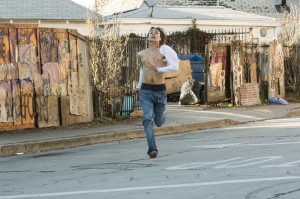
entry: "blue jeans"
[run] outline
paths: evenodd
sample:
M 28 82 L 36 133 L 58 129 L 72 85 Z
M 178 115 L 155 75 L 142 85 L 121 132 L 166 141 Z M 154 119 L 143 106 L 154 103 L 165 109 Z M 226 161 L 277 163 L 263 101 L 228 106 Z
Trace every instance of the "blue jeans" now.
M 167 98 L 166 91 L 154 91 L 145 89 L 141 89 L 139 97 L 140 101 L 143 112 L 143 117 L 144 115 L 143 121 L 144 131 L 147 139 L 148 147 L 148 152 L 146 153 L 150 154 L 153 151 L 158 151 L 156 145 L 154 131 L 153 126 L 154 128 L 154 122 L 157 127 L 163 126 L 162 125 L 164 124 L 165 120 L 165 113 L 167 101 Z

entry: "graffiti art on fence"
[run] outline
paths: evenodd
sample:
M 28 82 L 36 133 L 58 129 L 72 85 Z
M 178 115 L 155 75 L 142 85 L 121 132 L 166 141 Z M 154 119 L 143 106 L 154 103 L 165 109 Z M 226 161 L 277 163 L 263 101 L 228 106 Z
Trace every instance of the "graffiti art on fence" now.
M 17 32 L 16 29 L 9 29 L 9 47 L 10 57 L 10 61 L 11 63 L 15 63 L 19 60 L 16 59 L 17 57 L 18 52 L 17 39 L 16 40 L 17 36 Z
M 2 81 L 1 83 L 0 81 L 0 122 L 13 122 L 13 105 L 12 107 L 13 102 L 12 97 L 13 99 L 12 92 L 11 82 L 6 82 Z
M 221 91 L 225 90 L 225 73 L 226 75 L 225 70 L 221 70 L 220 73 L 219 81 L 220 89 Z
M 80 39 L 66 31 L 59 31 L 57 32 L 53 29 L 45 29 L 27 28 L 31 25 L 13 27 L 13 25 L 8 28 L 0 29 L 0 123 L 1 129 L 8 129 L 34 128 L 36 123 L 40 127 L 60 126 L 61 121 L 65 121 L 69 124 L 86 121 L 91 121 L 92 117 L 88 120 L 81 115 L 93 114 L 90 101 L 86 100 L 91 95 L 87 82 L 88 78 L 87 59 L 86 51 L 87 47 L 86 41 L 82 41 L 82 45 L 80 48 L 77 43 Z M 85 55 L 86 62 L 82 65 L 82 56 L 78 57 L 78 52 L 82 46 L 81 53 Z M 61 118 L 59 115 L 67 110 L 67 118 Z M 68 104 L 66 108 L 59 105 L 61 104 Z M 81 71 L 77 68 L 80 63 Z M 68 89 L 71 93 L 68 97 Z M 68 102 L 61 100 L 63 99 L 69 100 Z M 41 60 L 41 68 L 40 65 L 39 60 Z
M 19 62 L 24 63 L 26 63 L 30 65 L 31 63 L 30 57 L 31 51 L 31 45 L 22 45 L 24 46 L 19 46 Z
M 18 64 L 19 74 L 19 79 L 24 80 L 24 79 L 28 79 L 33 80 L 33 75 L 39 73 L 37 66 L 36 48 L 32 45 L 22 45 L 24 46 L 19 46 L 19 60 Z
M 14 125 L 20 125 L 22 124 L 21 113 L 21 105 L 20 88 L 20 81 L 18 80 L 14 80 L 12 81 L 13 95 L 13 111 Z
M 210 86 L 220 86 L 220 76 L 222 69 L 222 63 L 214 63 L 216 64 L 211 64 L 209 68 L 210 78 Z
M 60 82 L 60 69 L 58 63 L 45 63 L 42 68 L 43 72 L 43 74 L 49 74 L 49 76 L 51 91 L 52 95 L 60 95 L 61 93 L 59 86 Z
M 42 82 L 43 88 L 43 92 L 44 96 L 50 96 L 52 95 L 52 91 L 50 85 L 50 78 L 48 73 L 44 73 L 43 75 L 42 73 L 42 80 L 43 84 Z
M 31 72 L 31 74 L 38 73 L 39 73 L 39 71 L 37 67 L 37 62 L 36 47 L 33 45 L 22 45 L 24 46 L 19 46 L 19 62 L 28 64 L 30 68 Z
M 38 125 L 40 128 L 47 127 L 55 126 L 59 126 L 59 114 L 58 97 L 56 96 L 44 96 L 43 93 L 39 92 L 41 93 L 37 93 L 36 98 L 36 108 Z
M 21 101 L 21 112 L 22 124 L 33 124 L 34 122 L 34 96 L 33 83 L 29 80 L 21 80 L 21 89 L 20 93 Z
M 42 124 L 46 123 L 46 125 L 49 121 L 49 117 L 48 102 L 48 96 L 44 96 L 43 93 L 39 93 L 41 92 L 37 93 L 36 94 L 36 108 L 37 116 L 38 126 L 40 127 L 45 126 Z
M 209 67 L 208 79 L 209 86 L 216 87 L 220 87 L 218 88 L 222 91 L 225 90 L 225 86 L 226 66 L 226 49 L 218 47 L 217 49 L 213 48 L 211 48 L 210 53 L 210 63 Z
M 58 56 L 58 61 L 61 62 L 65 62 L 70 60 L 69 45 L 69 44 L 68 40 L 60 40 L 59 42 L 58 53 L 59 51 Z
M 211 64 L 217 63 L 217 59 L 215 58 L 217 58 L 217 54 L 216 49 L 211 49 L 210 54 L 211 52 Z
M 222 49 L 221 47 L 217 53 L 217 55 L 218 63 L 222 63 L 222 70 L 225 70 L 226 64 L 226 54 L 225 49 Z
M 62 96 L 66 96 L 68 94 L 67 91 L 68 77 L 68 73 L 67 69 L 69 68 L 69 64 L 70 62 L 68 61 L 63 62 L 59 63 L 60 77 L 59 83 L 60 87 L 60 95 Z
M 8 29 L 0 29 L 0 64 L 8 63 L 9 61 L 9 44 L 8 33 Z
M 18 44 L 21 46 L 25 45 L 36 44 L 37 39 L 36 34 L 36 29 L 32 29 L 28 28 L 30 29 L 18 29 Z
M 60 78 L 59 84 L 60 94 L 61 96 L 65 96 L 68 94 L 67 91 L 68 75 L 71 75 L 70 73 L 68 74 L 68 71 L 71 71 L 70 66 L 70 56 L 69 41 L 65 39 L 59 41 L 59 45 L 58 50 L 59 48 L 58 58 L 59 62 Z
M 50 32 L 44 32 L 44 31 L 40 33 L 40 37 L 41 55 L 41 63 L 43 64 L 51 62 L 58 62 L 58 56 L 57 58 L 58 51 L 57 44 L 56 33 Z

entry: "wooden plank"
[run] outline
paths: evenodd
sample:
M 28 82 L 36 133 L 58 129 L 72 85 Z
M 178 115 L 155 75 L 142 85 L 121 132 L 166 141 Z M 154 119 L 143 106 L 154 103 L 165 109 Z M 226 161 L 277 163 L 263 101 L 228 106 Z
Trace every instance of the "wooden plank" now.
M 14 131 L 22 129 L 26 129 L 35 128 L 35 125 L 33 124 L 15 125 L 12 124 L 14 123 L 6 124 L 6 126 L 2 126 L 1 127 L 2 123 L 0 123 L 0 132 L 7 131 Z
M 77 38 L 71 35 L 69 35 L 70 49 L 70 57 L 71 65 L 70 72 L 77 72 L 78 70 L 78 61 L 77 44 Z
M 0 64 L 4 64 L 9 63 L 10 59 L 9 61 L 9 33 L 7 28 L 1 28 L 0 31 Z
M 21 28 L 19 29 L 18 30 L 18 45 L 30 45 L 30 44 L 35 46 L 36 48 L 37 44 L 37 34 L 36 29 L 30 28 Z
M 14 126 L 13 122 L 0 122 L 0 133 L 6 131 L 12 130 L 15 129 L 19 129 L 15 127 L 17 126 Z
M 88 45 L 85 41 L 78 39 L 77 42 L 79 58 L 79 66 L 78 70 L 80 75 L 79 76 L 79 81 L 78 85 L 79 85 L 78 91 L 82 97 L 81 102 L 86 102 L 81 106 L 80 107 L 80 114 L 84 116 L 84 122 L 89 122 L 93 120 L 94 116 L 93 110 L 92 89 L 89 82 L 90 74 L 89 61 L 88 56 L 89 56 L 87 51 Z
M 57 36 L 57 38 L 59 41 L 62 40 L 68 40 L 69 35 L 67 31 L 64 29 L 56 29 L 52 30 L 55 31 Z
M 228 58 L 227 53 L 229 53 L 226 49 L 230 47 L 230 44 L 209 44 L 206 48 L 206 85 L 205 83 L 206 87 L 207 95 L 206 93 L 207 100 L 206 100 L 208 104 L 220 102 L 228 100 L 229 96 L 226 96 L 226 92 L 230 92 L 231 87 L 230 86 L 230 81 L 231 75 L 230 77 L 231 66 L 229 65 L 230 61 L 226 59 Z M 217 91 L 212 91 L 211 87 L 212 88 L 218 88 Z M 225 75 L 224 80 L 223 77 L 224 73 Z
M 13 122 L 13 96 L 11 86 L 11 81 L 0 81 L 0 122 L 4 122 L 5 123 L 9 122 Z
M 65 126 L 74 124 L 79 123 L 84 121 L 84 120 L 83 116 L 79 115 L 75 115 L 71 114 L 70 107 L 70 97 L 68 96 L 62 96 L 61 99 L 61 104 L 62 126 Z
M 0 24 L 0 28 L 10 28 L 8 29 L 15 28 L 27 28 L 34 29 L 38 28 L 38 25 L 32 24 L 10 24 L 6 23 L 8 24 Z
M 21 85 L 19 80 L 14 80 L 12 81 L 12 85 L 13 91 L 12 89 L 13 95 L 13 107 L 14 125 L 16 125 L 17 126 L 22 124 L 21 113 L 21 97 L 20 95 Z
M 58 126 L 60 125 L 59 108 L 59 101 L 58 96 L 44 96 L 42 92 L 38 92 L 36 96 L 36 112 L 38 116 L 37 119 L 37 124 L 39 128 L 43 128 L 47 127 Z
M 59 40 L 58 49 L 58 61 L 59 63 L 64 62 L 69 62 L 70 60 L 70 54 L 69 43 L 68 39 L 61 39 Z
M 17 45 L 17 30 L 15 28 L 11 28 L 10 30 L 9 28 L 9 41 L 10 45 L 9 43 L 10 57 L 10 63 L 16 63 L 17 61 L 18 46 Z
M 58 62 L 58 55 L 57 57 L 58 51 L 58 42 L 56 37 L 56 33 L 54 32 L 50 29 L 42 29 L 38 32 L 40 33 L 39 38 L 40 44 L 41 62 L 43 64 L 51 62 Z
M 225 90 L 221 91 L 214 91 L 216 92 L 211 91 L 207 93 L 207 99 L 208 104 L 212 103 L 216 103 L 221 102 L 225 100 L 226 100 L 226 94 Z
M 48 74 L 50 79 L 48 80 L 50 81 L 51 95 L 60 95 L 60 86 L 59 88 L 60 80 L 60 71 L 58 63 L 50 62 L 43 64 L 43 69 L 42 67 L 43 75 L 44 75 Z
M 33 124 L 35 123 L 34 112 L 34 96 L 33 85 L 31 81 L 23 80 L 21 80 L 21 89 L 20 93 L 21 101 L 21 114 L 22 124 Z
M 68 31 L 72 36 L 77 37 L 77 38 L 82 40 L 86 42 L 88 42 L 88 37 L 86 36 L 84 36 L 78 33 L 77 30 L 74 30 L 68 29 Z
M 232 42 L 231 51 L 231 70 L 232 74 L 231 83 L 232 87 L 231 94 L 231 100 L 232 104 L 236 105 L 240 105 L 240 89 L 238 89 L 242 86 L 243 80 L 243 54 L 242 49 L 243 51 L 242 42 L 240 41 L 234 41 Z
M 40 41 L 40 29 L 37 29 L 37 63 L 38 73 L 40 74 L 42 73 L 42 69 L 41 66 L 42 68 L 41 62 L 42 64 L 41 60 L 41 56 Z

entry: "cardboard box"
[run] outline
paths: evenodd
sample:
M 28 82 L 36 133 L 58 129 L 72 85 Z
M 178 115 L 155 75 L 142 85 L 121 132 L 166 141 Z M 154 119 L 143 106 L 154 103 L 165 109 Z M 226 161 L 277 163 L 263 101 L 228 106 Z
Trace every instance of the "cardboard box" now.
M 189 60 L 179 60 L 179 70 L 174 72 L 170 72 L 165 74 L 165 78 L 167 79 L 171 78 L 175 78 L 181 75 L 191 75 L 192 73 L 190 62 Z
M 166 79 L 166 90 L 167 94 L 175 93 L 177 92 L 181 92 L 181 88 L 184 82 L 191 80 L 192 80 L 192 76 L 191 74 L 189 75 L 181 75 L 175 78 Z

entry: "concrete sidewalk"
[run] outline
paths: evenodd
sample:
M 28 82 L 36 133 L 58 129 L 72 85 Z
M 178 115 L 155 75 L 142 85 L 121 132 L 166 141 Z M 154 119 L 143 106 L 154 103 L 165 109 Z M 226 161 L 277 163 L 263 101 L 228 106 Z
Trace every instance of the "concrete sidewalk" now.
M 96 125 L 88 124 L 76 125 L 68 127 L 63 127 L 40 129 L 31 129 L 0 133 L 0 156 L 8 156 L 17 154 L 30 153 L 60 149 L 107 142 L 118 141 L 128 139 L 142 138 L 144 135 L 141 116 L 124 121 L 121 121 L 117 123 L 113 123 Z M 195 106 L 183 106 L 172 104 L 168 104 L 167 108 L 166 123 L 163 127 L 155 128 L 155 135 L 165 135 L 219 127 L 269 119 L 282 118 L 290 116 L 300 116 L 300 103 L 291 103 L 287 105 L 264 105 L 252 107 L 228 108 L 206 108 Z

